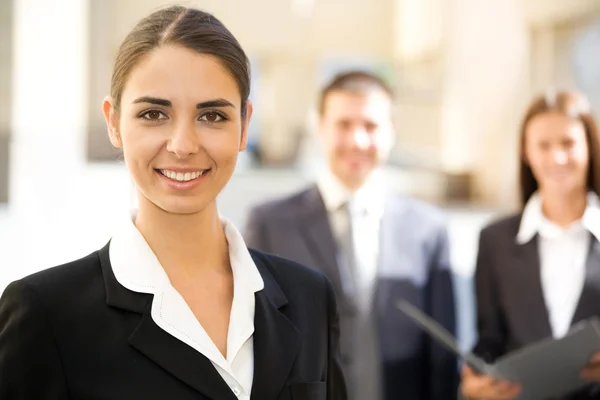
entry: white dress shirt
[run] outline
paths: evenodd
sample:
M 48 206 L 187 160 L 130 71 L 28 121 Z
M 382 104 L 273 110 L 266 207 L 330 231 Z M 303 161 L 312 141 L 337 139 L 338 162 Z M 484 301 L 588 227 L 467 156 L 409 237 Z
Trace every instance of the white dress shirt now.
M 241 234 L 228 220 L 221 218 L 222 223 L 229 246 L 229 252 L 234 288 L 227 342 L 227 359 L 223 356 L 197 319 L 181 295 L 176 291 L 155 255 L 131 219 L 127 220 L 111 239 L 109 252 L 111 265 L 116 278 L 120 284 L 132 291 L 154 295 L 151 311 L 152 320 L 165 331 L 207 357 L 238 398 L 249 400 L 254 372 L 253 336 L 254 330 L 255 292 L 263 290 L 264 282 L 249 253 Z
M 587 207 L 581 220 L 576 221 L 566 228 L 561 227 L 548 220 L 544 215 L 542 209 L 542 200 L 538 193 L 534 193 L 525 206 L 517 238 L 517 243 L 524 244 L 533 238 L 537 232 L 539 239 L 540 278 L 551 327 L 555 338 L 563 337 L 568 331 L 585 282 L 586 264 L 590 246 L 591 234 L 597 239 L 600 238 L 600 201 L 594 193 L 590 192 L 587 197 Z
M 353 193 L 342 184 L 330 171 L 326 169 L 319 177 L 317 184 L 325 205 L 334 235 L 338 238 L 342 235 L 348 224 L 352 223 L 354 249 L 357 271 L 356 281 L 361 292 L 368 293 L 372 291 L 377 272 L 379 252 L 379 234 L 381 218 L 384 210 L 385 196 L 384 179 L 380 171 L 373 172 L 369 179 L 360 189 Z M 347 220 L 347 214 L 340 212 L 340 207 L 349 202 L 350 208 L 351 221 Z

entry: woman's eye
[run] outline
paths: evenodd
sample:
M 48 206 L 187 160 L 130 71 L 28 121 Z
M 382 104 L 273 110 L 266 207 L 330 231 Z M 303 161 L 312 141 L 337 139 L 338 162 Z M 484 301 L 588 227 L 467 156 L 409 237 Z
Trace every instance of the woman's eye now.
M 216 112 L 208 112 L 204 114 L 199 118 L 203 121 L 211 123 L 216 123 L 221 121 L 225 119 L 223 116 Z
M 550 148 L 550 144 L 547 142 L 542 142 L 538 144 L 538 145 L 541 150 L 549 150 Z
M 161 120 L 166 119 L 166 116 L 161 112 L 157 110 L 151 110 L 142 114 L 141 117 L 144 119 L 152 121 L 157 121 Z

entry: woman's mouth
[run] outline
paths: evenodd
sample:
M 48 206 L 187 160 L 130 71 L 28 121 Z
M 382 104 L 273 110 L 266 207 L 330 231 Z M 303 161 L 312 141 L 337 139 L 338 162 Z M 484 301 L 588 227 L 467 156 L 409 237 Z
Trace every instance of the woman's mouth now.
M 184 172 L 180 172 L 172 170 L 164 169 L 157 169 L 156 171 L 162 175 L 172 180 L 179 182 L 186 182 L 194 180 L 199 178 L 204 175 L 210 171 L 210 169 L 191 171 Z

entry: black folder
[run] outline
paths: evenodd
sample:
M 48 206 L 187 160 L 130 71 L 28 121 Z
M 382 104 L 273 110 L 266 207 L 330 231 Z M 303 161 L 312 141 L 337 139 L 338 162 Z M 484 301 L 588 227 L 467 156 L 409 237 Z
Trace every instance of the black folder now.
M 458 356 L 477 373 L 484 374 L 499 379 L 504 379 L 521 385 L 522 389 L 519 399 L 524 400 L 539 400 L 559 397 L 584 387 L 590 383 L 580 378 L 581 371 L 589 362 L 594 353 L 600 350 L 600 320 L 595 317 L 574 325 L 566 335 L 559 339 L 549 338 L 504 355 L 491 364 L 471 353 L 462 351 L 459 347 L 455 338 L 445 329 L 422 311 L 405 301 L 400 301 L 396 306 L 402 311 L 437 341 Z

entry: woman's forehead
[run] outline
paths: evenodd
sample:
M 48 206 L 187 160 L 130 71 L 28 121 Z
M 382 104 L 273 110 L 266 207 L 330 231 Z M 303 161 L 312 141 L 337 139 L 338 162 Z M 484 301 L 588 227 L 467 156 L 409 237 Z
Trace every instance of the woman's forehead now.
M 174 102 L 202 102 L 218 98 L 223 98 L 237 105 L 242 99 L 235 79 L 215 56 L 200 54 L 192 50 L 179 46 L 163 46 L 153 51 L 146 56 L 132 69 L 125 86 L 122 99 L 123 103 L 129 103 L 141 96 L 148 96 L 164 98 Z

